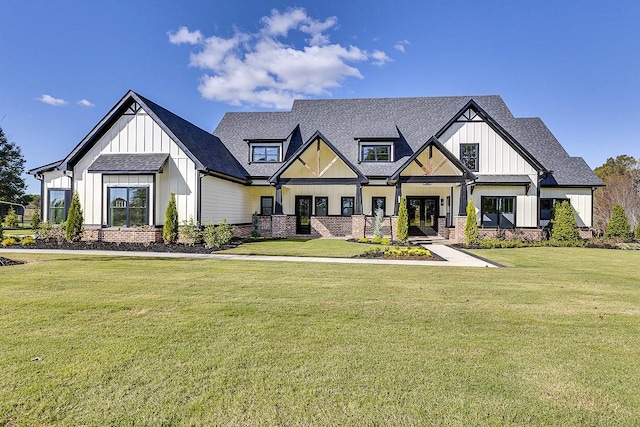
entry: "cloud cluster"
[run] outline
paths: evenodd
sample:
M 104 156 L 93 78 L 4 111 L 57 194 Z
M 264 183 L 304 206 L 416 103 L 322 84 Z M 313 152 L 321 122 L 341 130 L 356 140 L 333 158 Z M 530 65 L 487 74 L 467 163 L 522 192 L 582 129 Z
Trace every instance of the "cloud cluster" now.
M 177 31 L 168 33 L 170 43 L 178 45 L 183 44 L 193 45 L 198 49 L 190 54 L 190 65 L 204 70 L 198 89 L 206 99 L 224 102 L 234 105 L 248 104 L 273 108 L 290 108 L 293 99 L 309 96 L 328 95 L 329 89 L 339 87 L 344 79 L 351 77 L 362 79 L 362 74 L 353 64 L 368 62 L 381 67 L 392 59 L 382 50 L 367 51 L 357 47 L 331 43 L 327 31 L 337 26 L 337 17 L 330 17 L 322 21 L 311 18 L 303 8 L 295 8 L 282 13 L 273 9 L 270 16 L 261 17 L 259 30 L 252 34 L 236 30 L 233 36 L 228 38 L 215 36 L 205 37 L 199 30 L 191 31 L 186 27 L 181 27 Z M 305 45 L 298 49 L 291 44 L 284 44 L 283 39 L 297 37 Z
M 69 103 L 65 100 L 60 98 L 56 98 L 48 94 L 43 94 L 39 98 L 35 98 L 39 101 L 46 104 L 58 107 L 64 106 Z M 88 108 L 96 106 L 89 101 L 85 99 L 82 99 L 76 104 Z

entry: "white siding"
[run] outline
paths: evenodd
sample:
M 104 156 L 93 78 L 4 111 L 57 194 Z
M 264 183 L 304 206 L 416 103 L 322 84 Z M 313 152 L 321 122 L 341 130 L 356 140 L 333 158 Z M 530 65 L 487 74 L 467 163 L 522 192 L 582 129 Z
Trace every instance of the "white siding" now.
M 497 133 L 486 122 L 475 122 L 471 123 L 454 123 L 440 138 L 448 150 L 459 158 L 460 152 L 460 144 L 479 143 L 479 167 L 478 174 L 523 174 L 532 175 L 535 183 L 536 170 L 521 156 Z
M 102 173 L 88 173 L 87 169 L 99 155 L 111 153 L 169 153 L 170 157 L 165 165 L 163 173 L 157 174 L 154 213 L 150 223 L 160 226 L 164 220 L 164 214 L 171 192 L 175 193 L 179 219 L 180 222 L 196 216 L 197 202 L 197 174 L 194 164 L 171 138 L 161 128 L 157 123 L 142 110 L 135 115 L 123 115 L 90 149 L 78 162 L 74 168 L 74 187 L 79 193 L 86 224 L 102 224 L 106 193 L 102 195 Z
M 590 188 L 542 188 L 540 196 L 542 198 L 569 199 L 570 203 L 576 211 L 576 219 L 580 227 L 592 227 L 592 192 Z
M 202 178 L 201 198 L 201 224 L 217 223 L 225 219 L 231 224 L 250 223 L 252 219 L 252 214 L 256 209 L 252 207 L 252 201 L 250 196 L 249 187 L 215 177 L 206 176 Z
M 395 186 L 365 186 L 362 188 L 363 206 L 363 213 L 366 215 L 373 215 L 372 200 L 373 197 L 386 197 L 385 201 L 386 205 L 384 215 L 394 215 L 395 199 Z
M 282 186 L 283 213 L 289 215 L 295 215 L 295 196 L 328 196 L 328 211 L 329 215 L 341 215 L 341 197 L 355 197 L 356 193 L 356 185 L 296 185 L 294 186 Z M 315 204 L 315 200 L 312 202 Z
M 43 174 L 42 183 L 44 191 L 42 197 L 41 204 L 43 216 L 43 220 L 48 220 L 48 209 L 49 203 L 48 198 L 50 189 L 71 189 L 71 178 L 67 176 L 61 171 L 53 170 L 55 171 L 44 172 Z

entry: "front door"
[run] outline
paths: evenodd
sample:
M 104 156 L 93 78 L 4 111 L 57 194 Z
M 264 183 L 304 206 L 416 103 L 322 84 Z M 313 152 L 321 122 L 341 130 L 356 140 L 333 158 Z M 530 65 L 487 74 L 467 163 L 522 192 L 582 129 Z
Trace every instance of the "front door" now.
M 429 235 L 434 234 L 437 229 L 437 221 L 439 214 L 439 197 L 407 197 L 407 201 L 409 222 L 409 235 Z
M 296 228 L 296 234 L 311 234 L 311 222 L 312 200 L 312 196 L 296 196 L 295 199 Z

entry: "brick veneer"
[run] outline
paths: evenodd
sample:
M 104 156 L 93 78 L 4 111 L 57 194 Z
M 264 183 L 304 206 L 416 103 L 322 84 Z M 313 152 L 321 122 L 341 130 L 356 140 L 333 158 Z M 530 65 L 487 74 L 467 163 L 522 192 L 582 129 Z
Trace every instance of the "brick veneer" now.
M 89 241 L 119 242 L 126 243 L 145 243 L 162 242 L 162 229 L 158 228 L 150 228 L 146 227 L 142 228 L 116 228 L 118 227 L 106 228 L 91 227 L 83 229 L 83 236 L 82 240 Z

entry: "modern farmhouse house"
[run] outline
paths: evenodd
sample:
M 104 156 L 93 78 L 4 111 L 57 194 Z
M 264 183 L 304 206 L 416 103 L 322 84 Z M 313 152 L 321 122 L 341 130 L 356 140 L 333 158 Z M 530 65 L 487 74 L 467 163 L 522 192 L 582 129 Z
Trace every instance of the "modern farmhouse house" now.
M 42 220 L 60 223 L 65 219 L 73 190 L 78 192 L 83 209 L 86 239 L 138 241 L 158 240 L 170 194 L 175 192 L 180 222 L 191 219 L 205 225 L 227 219 L 240 234 L 250 232 L 253 212 L 258 212 L 261 235 L 284 236 L 363 236 L 373 234 L 374 215 L 380 210 L 384 214 L 385 234 L 395 236 L 400 199 L 406 199 L 411 234 L 461 239 L 468 199 L 473 199 L 482 233 L 489 234 L 501 231 L 539 238 L 555 202 L 567 199 L 575 209 L 578 223 L 587 234 L 592 222 L 592 197 L 594 188 L 603 185 L 581 157 L 570 157 L 540 118 L 515 118 L 499 96 L 474 96 L 362 99 L 296 100 L 289 112 L 228 112 L 212 134 L 130 90 L 64 159 L 29 171 L 42 183 Z

